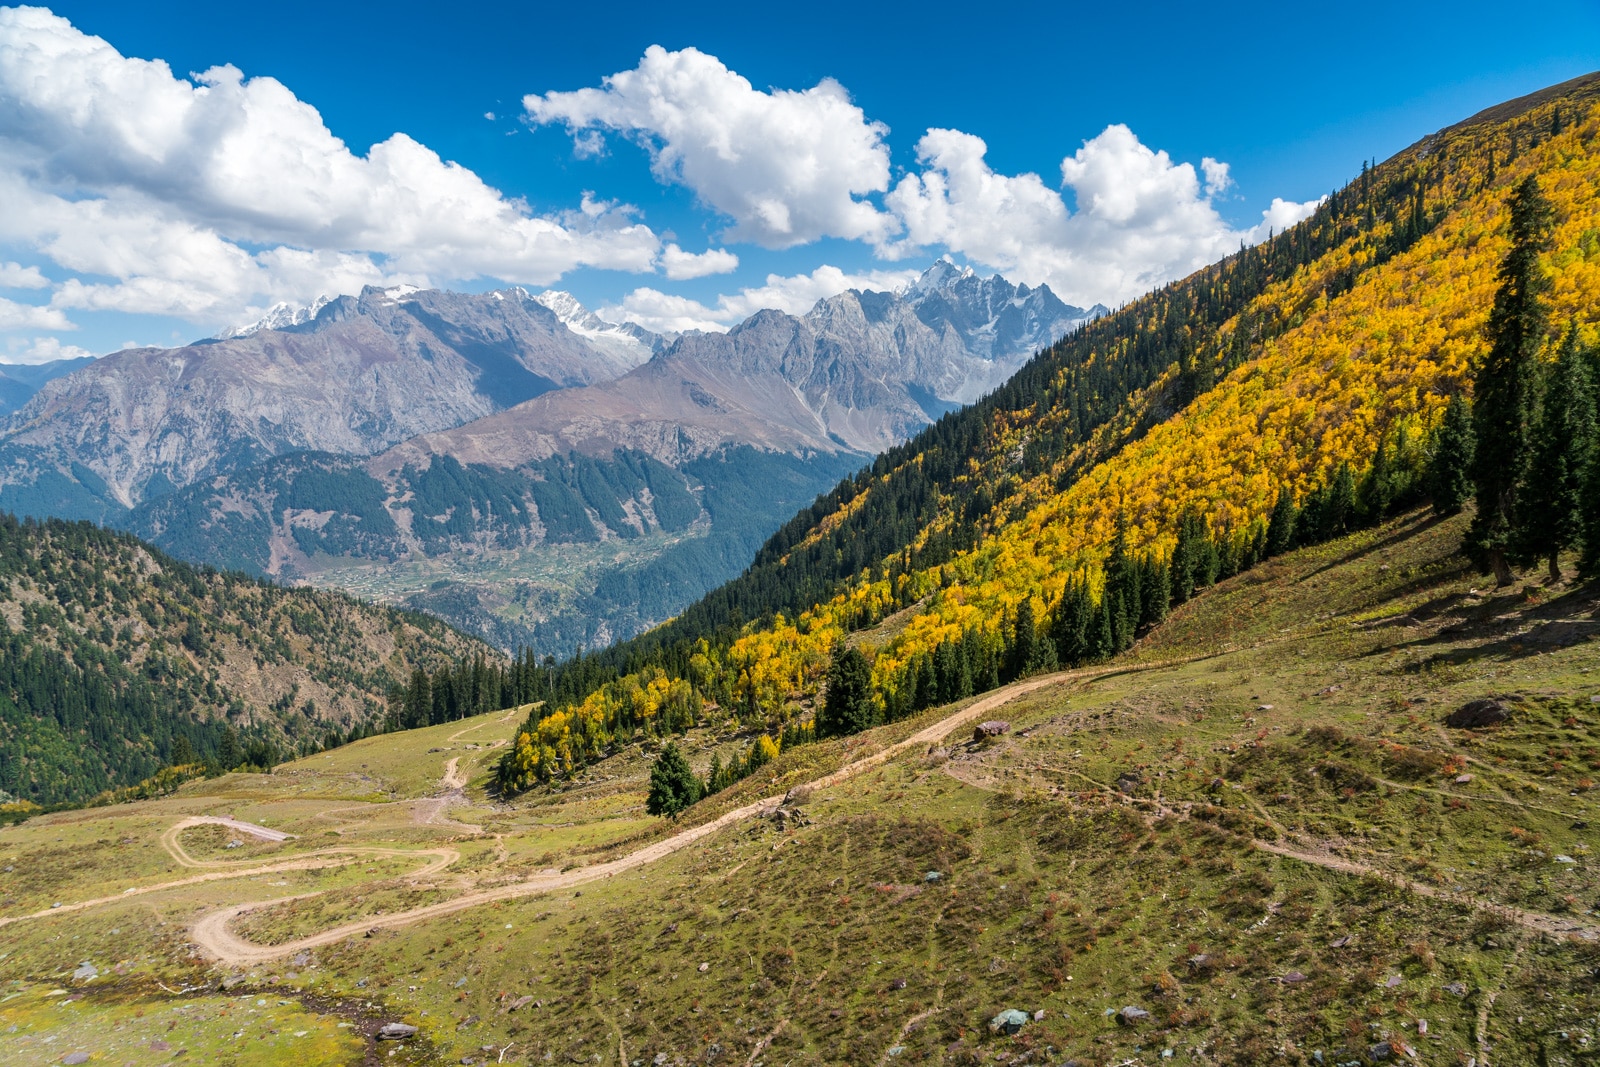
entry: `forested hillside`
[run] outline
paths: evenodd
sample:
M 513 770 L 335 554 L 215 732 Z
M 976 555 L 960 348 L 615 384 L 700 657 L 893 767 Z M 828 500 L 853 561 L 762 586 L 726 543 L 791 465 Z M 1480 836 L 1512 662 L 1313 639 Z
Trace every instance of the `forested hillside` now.
M 102 791 L 139 783 L 164 766 L 205 763 L 225 769 L 244 764 L 269 765 L 282 756 L 340 743 L 382 724 L 390 691 L 404 685 L 413 671 L 497 654 L 428 617 L 370 607 L 342 595 L 279 588 L 240 575 L 190 567 L 128 536 L 81 523 L 20 521 L 0 517 L 0 792 L 41 805 L 86 799 Z
M 761 551 L 747 573 L 642 638 L 556 669 L 545 683 L 556 700 L 530 717 L 523 745 L 504 760 L 502 781 L 511 788 L 570 772 L 636 731 L 657 732 L 662 695 L 682 680 L 722 714 L 776 730 L 811 713 L 841 636 L 891 621 L 865 637 L 871 717 L 891 717 L 1067 659 L 1079 661 L 1122 648 L 1194 587 L 1289 545 L 1332 535 L 1423 494 L 1449 398 L 1469 394 L 1508 244 L 1507 203 L 1529 177 L 1552 206 L 1539 269 L 1549 278 L 1534 359 L 1551 361 L 1563 325 L 1579 351 L 1594 347 L 1600 291 L 1599 81 L 1591 76 L 1496 109 L 1428 138 L 1334 192 L 1308 221 L 1080 329 L 1036 358 L 990 398 L 943 419 L 794 518 Z M 1530 383 L 1516 419 L 1529 424 L 1535 414 Z

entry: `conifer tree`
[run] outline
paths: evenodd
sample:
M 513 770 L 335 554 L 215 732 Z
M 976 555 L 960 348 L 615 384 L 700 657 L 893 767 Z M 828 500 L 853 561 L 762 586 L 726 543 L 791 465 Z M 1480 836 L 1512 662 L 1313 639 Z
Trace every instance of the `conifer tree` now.
M 1547 313 L 1543 297 L 1550 284 L 1539 258 L 1548 247 L 1554 211 L 1540 190 L 1536 178 L 1531 175 L 1517 186 L 1509 200 L 1511 248 L 1498 270 L 1499 285 L 1487 325 L 1488 350 L 1475 374 L 1473 415 L 1476 446 L 1472 470 L 1477 510 L 1467 537 L 1467 549 L 1480 565 L 1492 570 L 1499 585 L 1509 585 L 1513 579 L 1506 555 L 1513 548 L 1513 521 L 1519 476 L 1526 465 L 1535 360 L 1545 336 Z
M 694 774 L 687 761 L 674 742 L 669 741 L 652 766 L 646 808 L 649 814 L 673 817 L 700 799 L 704 791 L 702 784 Z
M 1298 515 L 1292 493 L 1285 487 L 1280 490 L 1267 527 L 1265 552 L 1269 557 L 1278 555 L 1289 550 L 1294 545 L 1295 526 Z
M 1473 485 L 1471 477 L 1475 442 L 1471 409 L 1465 398 L 1458 394 L 1451 398 L 1440 424 L 1428 470 L 1428 485 L 1434 513 L 1442 518 L 1457 514 L 1472 494 Z
M 1038 641 L 1034 614 L 1030 596 L 1024 596 L 1017 609 L 1011 653 L 1011 673 L 1013 677 L 1022 677 L 1036 664 L 1038 657 Z
M 1330 484 L 1325 506 L 1325 537 L 1335 537 L 1350 531 L 1357 507 L 1356 492 L 1353 470 L 1348 462 L 1341 462 Z
M 1556 362 L 1549 368 L 1542 402 L 1530 436 L 1528 464 L 1516 497 L 1515 540 L 1522 560 L 1546 560 L 1551 584 L 1560 581 L 1559 553 L 1576 545 L 1582 536 L 1584 492 L 1595 443 L 1596 413 L 1586 356 L 1579 345 L 1575 322 L 1564 336 Z
M 828 684 L 823 706 L 817 716 L 817 735 L 821 738 L 854 734 L 873 726 L 875 717 L 871 696 L 871 665 L 859 650 L 840 641 L 835 647 L 828 674 Z
M 1580 560 L 1580 571 L 1586 579 L 1600 577 L 1600 441 L 1592 453 L 1585 480 L 1582 509 L 1583 529 L 1583 550 Z
M 1090 631 L 1090 638 L 1087 658 L 1093 661 L 1108 659 L 1116 652 L 1115 637 L 1112 614 L 1112 606 L 1109 599 L 1103 597 Z

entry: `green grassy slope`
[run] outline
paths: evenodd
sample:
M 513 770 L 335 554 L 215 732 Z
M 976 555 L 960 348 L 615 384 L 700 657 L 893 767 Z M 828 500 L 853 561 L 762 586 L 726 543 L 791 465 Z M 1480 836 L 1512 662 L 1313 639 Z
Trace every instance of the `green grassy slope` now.
M 643 869 L 558 892 L 472 907 L 412 925 L 384 925 L 395 911 L 626 853 L 682 828 L 640 817 L 650 754 L 634 746 L 573 782 L 494 805 L 480 791 L 515 714 L 367 740 L 278 770 L 190 786 L 171 800 L 38 819 L 0 832 L 0 919 L 92 895 L 95 885 L 151 885 L 181 872 L 126 868 L 130 855 L 84 856 L 69 876 L 50 858 L 77 841 L 153 840 L 181 815 L 222 811 L 301 835 L 281 846 L 250 843 L 247 864 L 289 859 L 329 845 L 457 849 L 457 864 L 426 878 L 400 858 L 230 880 L 0 927 L 0 947 L 19 992 L 35 999 L 85 958 L 127 973 L 70 987 L 85 994 L 69 1013 L 31 1016 L 34 1042 L 89 1014 L 172 1009 L 170 990 L 236 975 L 235 995 L 299 1006 L 326 1021 L 351 1008 L 420 1025 L 427 1042 L 407 1045 L 419 1062 L 766 1063 L 1157 1063 L 1168 1048 L 1178 1063 L 1365 1062 L 1398 1041 L 1426 1063 L 1585 1063 L 1593 1056 L 1600 959 L 1597 772 L 1600 768 L 1600 603 L 1593 588 L 1482 593 L 1454 553 L 1461 524 L 1411 515 L 1382 528 L 1278 558 L 1206 592 L 1109 669 L 1054 680 L 991 711 L 1013 725 L 998 743 L 970 745 L 970 728 L 798 801 L 803 820 L 745 819 Z M 248 968 L 211 970 L 189 943 L 188 925 L 221 904 L 309 894 L 238 920 L 235 933 L 278 944 L 342 921 L 370 921 L 376 932 Z M 944 708 L 852 739 L 799 747 L 689 817 L 697 822 L 804 781 L 949 714 Z M 1464 732 L 1441 725 L 1448 711 L 1485 694 L 1505 697 L 1513 717 L 1496 729 Z M 455 759 L 470 785 L 430 822 L 446 761 Z M 1005 1007 L 1031 1014 L 1020 1034 L 992 1035 L 986 1022 Z M 696 767 L 738 739 L 690 735 Z M 33 1063 L 0 1024 L 0 1059 Z M 236 857 L 191 829 L 194 855 Z M 1128 1005 L 1151 1014 L 1125 1026 L 1110 1014 Z M 220 1018 L 191 1032 L 196 1043 L 234 1022 Z

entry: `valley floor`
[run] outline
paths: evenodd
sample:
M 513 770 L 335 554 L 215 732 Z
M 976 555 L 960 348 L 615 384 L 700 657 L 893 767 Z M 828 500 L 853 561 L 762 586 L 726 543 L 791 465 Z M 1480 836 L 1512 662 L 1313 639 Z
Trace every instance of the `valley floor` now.
M 196 783 L 161 801 L 48 815 L 0 831 L 0 1062 L 149 1063 L 417 1063 L 1210 1063 L 1588 1063 L 1600 1056 L 1600 792 L 1600 590 L 1531 585 L 1493 592 L 1454 555 L 1460 524 L 1412 515 L 1380 529 L 1272 561 L 1204 593 L 1120 660 L 1101 668 L 1036 678 L 846 740 L 802 746 L 671 824 L 642 812 L 652 751 L 635 744 L 563 787 L 500 803 L 483 790 L 524 709 L 357 743 L 261 774 Z M 1443 726 L 1447 713 L 1485 695 L 1500 698 L 1511 718 L 1479 731 Z M 686 740 L 698 770 L 750 741 L 698 730 Z M 992 742 L 970 741 L 973 723 L 1001 716 L 1012 729 Z M 988 1022 L 1006 1008 L 1028 1015 L 1016 1034 L 992 1033 Z M 391 1020 L 420 1028 L 404 1041 L 373 1038 Z

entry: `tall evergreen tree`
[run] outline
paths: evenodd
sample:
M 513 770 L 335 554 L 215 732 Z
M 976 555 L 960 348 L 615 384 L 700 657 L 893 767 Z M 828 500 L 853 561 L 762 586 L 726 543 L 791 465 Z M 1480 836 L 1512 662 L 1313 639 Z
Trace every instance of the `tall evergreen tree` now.
M 1011 648 L 1010 672 L 1012 677 L 1021 677 L 1037 666 L 1038 656 L 1038 637 L 1031 597 L 1025 595 L 1018 606 L 1014 627 L 1014 636 Z
M 1293 496 L 1290 490 L 1286 487 L 1280 490 L 1267 527 L 1265 552 L 1269 557 L 1278 555 L 1289 550 L 1294 545 L 1295 525 L 1298 515 Z
M 1551 584 L 1560 580 L 1559 553 L 1578 544 L 1583 535 L 1584 490 L 1595 445 L 1596 425 L 1595 403 L 1587 363 L 1574 323 L 1563 338 L 1556 363 L 1549 367 L 1542 403 L 1531 433 L 1528 464 L 1516 497 L 1515 541 L 1523 560 L 1546 560 Z
M 1442 518 L 1458 514 L 1473 492 L 1472 472 L 1475 441 L 1471 409 L 1465 398 L 1458 394 L 1451 397 L 1437 432 L 1428 471 L 1428 486 L 1434 513 Z
M 828 674 L 828 684 L 823 705 L 816 717 L 818 738 L 855 734 L 876 724 L 871 697 L 871 664 L 859 650 L 840 641 L 835 647 Z
M 703 794 L 703 786 L 674 742 L 669 741 L 651 767 L 650 786 L 645 808 L 649 814 L 673 817 L 700 799 Z
M 1507 559 L 1513 544 L 1513 522 L 1519 477 L 1526 465 L 1535 360 L 1545 337 L 1547 314 L 1544 297 L 1550 283 L 1539 258 L 1549 245 L 1554 212 L 1531 174 L 1514 189 L 1509 202 L 1511 247 L 1498 271 L 1499 284 L 1487 326 L 1488 350 L 1475 375 L 1473 415 L 1476 446 L 1472 470 L 1477 510 L 1467 538 L 1467 549 L 1480 564 L 1494 571 L 1498 585 L 1509 585 L 1513 579 Z

